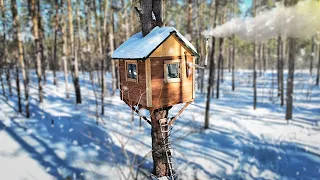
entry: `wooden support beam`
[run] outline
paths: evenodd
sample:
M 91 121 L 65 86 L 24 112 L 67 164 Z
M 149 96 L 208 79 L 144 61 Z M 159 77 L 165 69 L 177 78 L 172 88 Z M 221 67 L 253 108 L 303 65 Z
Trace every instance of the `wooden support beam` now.
M 178 117 L 178 116 L 182 114 L 182 112 L 186 109 L 189 104 L 191 104 L 191 100 L 190 102 L 187 102 L 184 106 L 171 120 L 168 125 L 169 126 L 171 126 Z

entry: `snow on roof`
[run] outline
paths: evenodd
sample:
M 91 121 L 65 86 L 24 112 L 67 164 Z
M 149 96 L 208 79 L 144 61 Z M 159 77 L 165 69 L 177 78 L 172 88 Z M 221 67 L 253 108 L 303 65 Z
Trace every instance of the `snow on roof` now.
M 156 48 L 161 44 L 173 33 L 177 35 L 177 36 L 194 55 L 199 56 L 194 46 L 182 35 L 174 28 L 172 27 L 155 27 L 151 32 L 144 37 L 142 36 L 142 32 L 140 32 L 136 34 L 131 37 L 117 48 L 112 55 L 113 60 L 114 59 L 145 59 L 149 57 Z

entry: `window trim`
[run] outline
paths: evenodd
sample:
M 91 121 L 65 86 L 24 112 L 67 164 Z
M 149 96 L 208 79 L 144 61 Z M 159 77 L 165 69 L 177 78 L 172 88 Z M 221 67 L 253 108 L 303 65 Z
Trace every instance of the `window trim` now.
M 182 66 L 181 59 L 175 59 L 173 60 L 165 60 L 164 63 L 164 82 L 166 83 L 170 83 L 181 82 L 182 70 L 181 72 Z M 179 78 L 170 78 L 169 80 L 168 75 L 167 64 L 176 64 L 178 63 L 179 65 Z
M 138 69 L 138 65 L 137 61 L 133 60 L 127 60 L 125 64 L 125 73 L 126 81 L 134 82 L 138 83 L 139 72 Z M 130 78 L 128 76 L 128 65 L 131 64 L 135 64 L 136 66 L 136 70 L 137 74 L 136 79 Z

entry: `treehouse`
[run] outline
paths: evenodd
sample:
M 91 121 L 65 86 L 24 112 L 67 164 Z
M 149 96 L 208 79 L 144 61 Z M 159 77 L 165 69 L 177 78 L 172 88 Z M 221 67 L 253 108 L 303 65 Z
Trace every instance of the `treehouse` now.
M 155 27 L 149 34 L 143 37 L 141 32 L 134 35 L 118 47 L 114 52 L 112 56 L 112 60 L 118 60 L 118 83 L 120 90 L 121 99 L 130 106 L 139 106 L 139 108 L 154 109 L 169 107 L 181 103 L 189 103 L 193 101 L 195 97 L 195 60 L 199 55 L 193 45 L 173 27 Z

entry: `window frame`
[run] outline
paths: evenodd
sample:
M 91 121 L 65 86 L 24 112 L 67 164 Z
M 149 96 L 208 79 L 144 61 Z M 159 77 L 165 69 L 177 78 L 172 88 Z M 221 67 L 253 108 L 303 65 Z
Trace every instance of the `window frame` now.
M 125 73 L 126 81 L 134 82 L 138 83 L 139 72 L 138 69 L 138 65 L 137 61 L 133 60 L 128 60 L 126 61 L 125 62 Z M 129 64 L 135 64 L 136 66 L 136 72 L 137 74 L 136 79 L 132 78 L 129 78 L 128 75 L 128 71 L 129 67 L 128 69 Z
M 182 70 L 182 66 L 181 59 L 176 59 L 172 60 L 165 60 L 164 63 L 164 82 L 166 83 L 170 83 L 181 82 Z M 179 78 L 168 78 L 168 73 L 167 64 L 178 64 L 179 66 Z

